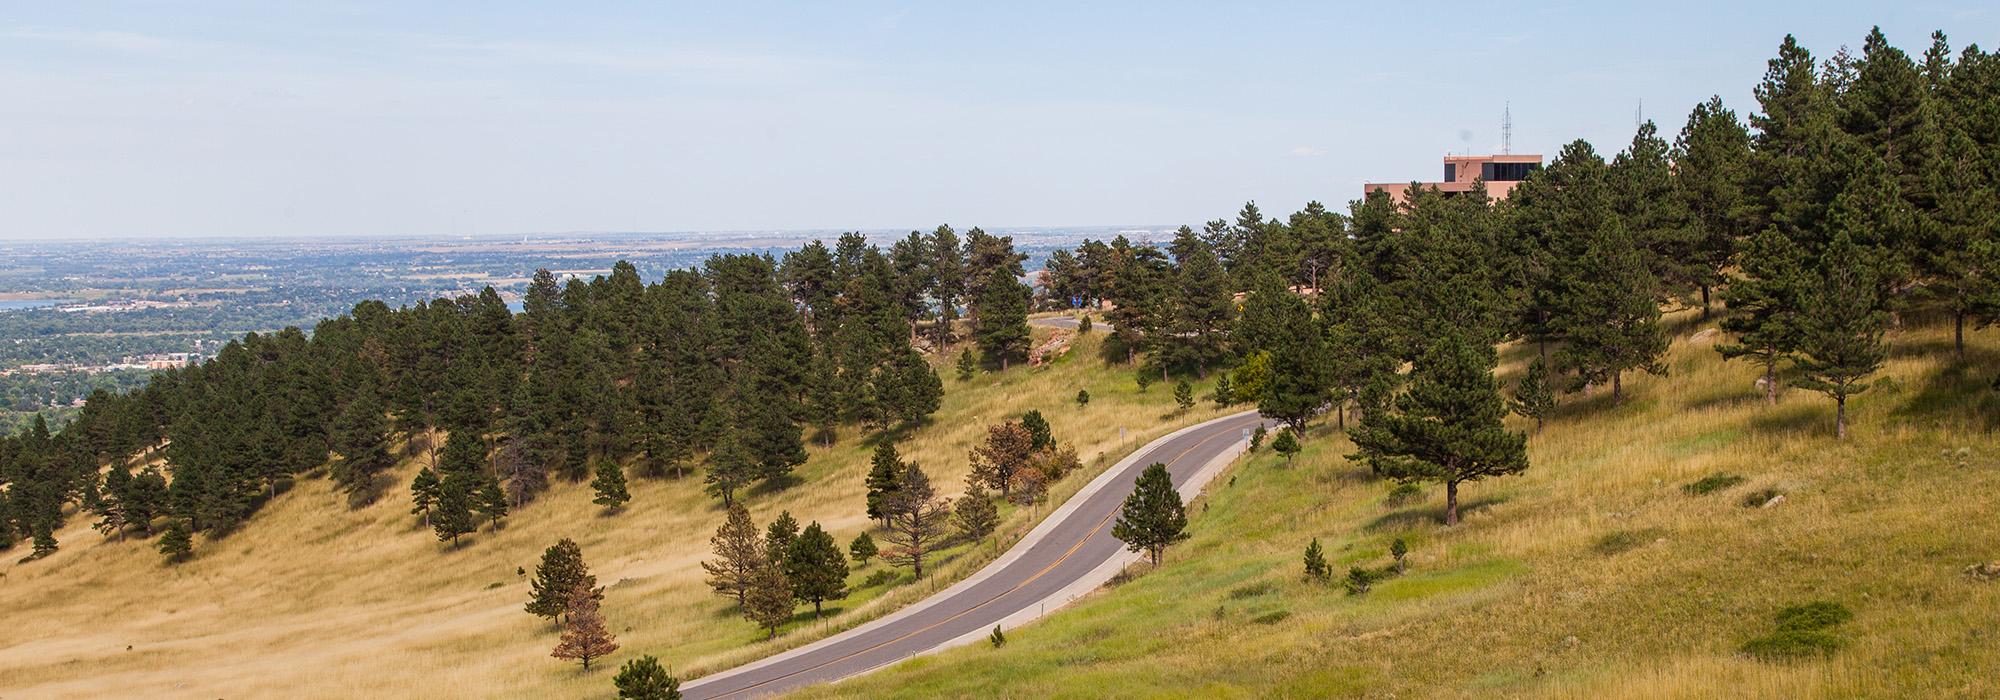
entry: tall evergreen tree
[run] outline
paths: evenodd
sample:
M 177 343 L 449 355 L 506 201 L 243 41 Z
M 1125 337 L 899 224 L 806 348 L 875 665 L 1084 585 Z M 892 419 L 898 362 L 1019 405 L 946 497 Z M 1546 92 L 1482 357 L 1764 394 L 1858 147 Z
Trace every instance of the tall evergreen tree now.
M 887 499 L 897 489 L 906 467 L 892 442 L 885 440 L 878 444 L 871 461 L 871 468 L 866 478 L 867 493 L 866 500 L 866 513 L 870 519 L 880 521 L 886 526 L 888 516 Z
M 788 544 L 784 557 L 784 573 L 791 585 L 793 596 L 799 600 L 813 605 L 816 618 L 822 616 L 823 601 L 840 599 L 845 596 L 845 582 L 849 572 L 845 556 L 840 551 L 833 538 L 815 521 L 810 524 Z
M 1458 487 L 1465 482 L 1519 473 L 1528 467 L 1524 435 L 1506 431 L 1501 422 L 1507 411 L 1492 372 L 1496 361 L 1490 348 L 1453 337 L 1434 344 L 1414 366 L 1409 391 L 1395 400 L 1393 412 L 1370 412 L 1350 435 L 1360 451 L 1351 458 L 1368 460 L 1377 471 L 1403 482 L 1436 481 L 1446 484 L 1447 504 L 1444 522 L 1449 526 L 1458 523 Z
M 535 577 L 531 584 L 531 599 L 526 606 L 526 611 L 553 621 L 567 612 L 576 591 L 590 591 L 593 597 L 602 597 L 602 589 L 596 586 L 596 578 L 589 571 L 579 546 L 571 539 L 565 538 L 546 549 L 535 571 Z
M 394 461 L 388 450 L 387 423 L 383 406 L 372 387 L 364 386 L 356 393 L 343 410 L 338 420 L 338 441 L 335 447 L 342 457 L 332 470 L 337 487 L 348 496 L 350 504 L 358 506 L 371 502 L 376 494 L 377 477 L 391 467 Z
M 1675 142 L 1673 153 L 1674 194 L 1687 214 L 1685 240 L 1688 244 L 1684 270 L 1690 274 L 1689 281 L 1698 287 L 1704 319 L 1710 315 L 1712 290 L 1723 282 L 1739 242 L 1747 236 L 1745 186 L 1749 177 L 1750 135 L 1734 113 L 1717 96 L 1695 106 Z
M 1846 438 L 1846 405 L 1849 398 L 1869 388 L 1861 382 L 1880 368 L 1886 356 L 1882 338 L 1888 315 L 1880 309 L 1879 291 L 1872 266 L 1844 232 L 1836 236 L 1819 263 L 1821 276 L 1807 294 L 1799 325 L 1800 355 L 1797 360 L 1801 387 L 1825 394 L 1836 402 L 1836 437 Z
M 1029 348 L 1030 334 L 1026 321 L 1029 305 L 1030 290 L 1018 281 L 1013 272 L 1003 267 L 995 267 L 988 275 L 974 300 L 976 315 L 973 334 L 982 357 L 1005 370 L 1012 362 L 1026 359 Z
M 910 464 L 899 481 L 899 488 L 886 498 L 886 510 L 889 514 L 886 538 L 894 548 L 883 554 L 885 559 L 910 567 L 915 577 L 921 580 L 926 557 L 943 543 L 952 513 L 950 499 L 936 495 L 927 475 L 916 465 Z
M 757 530 L 747 510 L 739 504 L 727 505 L 727 518 L 710 542 L 717 559 L 700 563 L 709 576 L 707 583 L 717 594 L 735 598 L 739 606 L 743 605 L 758 568 L 767 557 Z
M 1146 468 L 1136 480 L 1134 490 L 1125 500 L 1113 527 L 1113 536 L 1124 542 L 1130 552 L 1146 551 L 1153 566 L 1158 567 L 1166 547 L 1187 538 L 1185 510 L 1179 494 L 1174 488 L 1164 464 L 1154 463 Z
M 1661 314 L 1656 298 L 1657 281 L 1645 267 L 1644 257 L 1629 235 L 1614 224 L 1610 227 L 1580 232 L 1589 239 L 1584 256 L 1576 262 L 1575 276 L 1568 280 L 1556 326 L 1566 343 L 1554 356 L 1557 367 L 1574 373 L 1579 387 L 1610 382 L 1614 399 L 1621 396 L 1623 373 L 1636 369 L 1662 375 L 1666 369 L 1657 359 L 1666 351 L 1667 339 L 1658 324 Z
M 759 562 L 752 571 L 744 597 L 740 603 L 744 616 L 768 631 L 767 638 L 774 638 L 777 631 L 792 615 L 795 605 L 795 599 L 790 582 L 779 563 L 767 559 Z
M 1721 329 L 1736 336 L 1737 343 L 1716 345 L 1716 350 L 1726 359 L 1748 358 L 1764 370 L 1760 381 L 1768 404 L 1775 405 L 1779 380 L 1778 369 L 1796 352 L 1804 286 L 1803 253 L 1788 238 L 1774 229 L 1768 229 L 1754 237 L 1741 255 L 1743 276 L 1726 288 L 1723 296 L 1733 314 L 1721 322 Z
M 1162 367 L 1188 370 L 1201 375 L 1228 355 L 1229 327 L 1234 315 L 1234 303 L 1226 273 L 1210 247 L 1189 228 L 1184 226 L 1179 229 L 1171 249 L 1177 264 L 1172 317 L 1160 344 Z
M 1548 375 L 1547 363 L 1537 357 L 1531 363 L 1524 376 L 1516 387 L 1510 406 L 1514 413 L 1534 420 L 1538 432 L 1555 407 L 1557 399 Z
M 970 481 L 963 496 L 957 500 L 953 517 L 953 522 L 960 535 L 969 541 L 979 541 L 992 534 L 998 523 L 998 510 L 986 492 L 977 481 Z
M 596 470 L 596 476 L 590 484 L 596 495 L 592 502 L 609 510 L 618 510 L 631 499 L 622 468 L 615 460 L 601 459 Z
M 175 520 L 167 529 L 158 542 L 157 547 L 165 559 L 169 564 L 176 564 L 188 560 L 192 555 L 192 538 L 190 530 L 185 520 Z

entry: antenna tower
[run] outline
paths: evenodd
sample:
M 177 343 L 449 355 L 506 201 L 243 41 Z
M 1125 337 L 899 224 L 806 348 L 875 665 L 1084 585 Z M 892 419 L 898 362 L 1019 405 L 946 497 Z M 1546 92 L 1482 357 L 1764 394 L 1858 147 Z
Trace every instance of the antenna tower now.
M 1501 151 L 1503 155 L 1511 154 L 1511 139 L 1512 133 L 1511 110 L 1511 101 L 1504 103 L 1503 110 L 1502 137 Z

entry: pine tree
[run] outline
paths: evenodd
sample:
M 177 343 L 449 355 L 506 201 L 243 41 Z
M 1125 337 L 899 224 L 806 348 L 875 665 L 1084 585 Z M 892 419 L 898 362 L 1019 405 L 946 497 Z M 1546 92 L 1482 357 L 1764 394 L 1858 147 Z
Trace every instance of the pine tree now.
M 1797 350 L 1802 296 L 1806 287 L 1802 253 L 1791 240 L 1774 229 L 1768 229 L 1753 238 L 1740 257 L 1743 276 L 1726 287 L 1722 295 L 1733 314 L 1720 323 L 1721 329 L 1736 336 L 1736 344 L 1718 344 L 1715 349 L 1726 359 L 1749 358 L 1764 370 L 1760 381 L 1768 403 L 1775 406 L 1778 387 L 1778 369 Z
M 1222 361 L 1228 353 L 1229 327 L 1236 311 L 1227 275 L 1211 248 L 1188 227 L 1182 226 L 1171 247 L 1177 265 L 1172 304 L 1172 316 L 1165 333 L 1161 335 L 1162 366 L 1205 374 L 1208 368 Z
M 1235 403 L 1236 399 L 1230 374 L 1225 372 L 1218 376 L 1217 381 L 1210 398 L 1220 407 L 1227 407 Z
M 1191 409 L 1195 403 L 1195 399 L 1191 385 L 1184 380 L 1177 383 L 1174 392 L 1174 398 L 1180 412 L 1185 412 Z
M 1167 546 L 1187 538 L 1184 506 L 1164 464 L 1155 463 L 1148 466 L 1136 480 L 1134 490 L 1125 500 L 1113 528 L 1112 535 L 1124 542 L 1130 552 L 1146 551 L 1153 566 L 1158 567 Z
M 1029 310 L 1030 290 L 1016 278 L 1015 273 L 1003 267 L 996 267 L 990 272 L 975 299 L 976 314 L 973 334 L 981 355 L 989 362 L 996 362 L 1003 371 L 1014 361 L 1025 359 L 1029 349 L 1030 332 L 1025 319 Z
M 1656 298 L 1657 281 L 1645 266 L 1644 257 L 1629 235 L 1614 226 L 1582 232 L 1589 240 L 1583 257 L 1577 261 L 1573 277 L 1568 278 L 1555 328 L 1567 342 L 1556 354 L 1556 366 L 1576 373 L 1578 388 L 1609 381 L 1615 399 L 1621 396 L 1623 373 L 1636 369 L 1662 375 L 1666 368 L 1657 360 L 1666 350 L 1668 340 L 1658 324 L 1661 313 Z
M 584 561 L 580 547 L 571 539 L 565 538 L 546 549 L 535 571 L 535 578 L 531 583 L 531 599 L 526 606 L 525 611 L 554 621 L 569 609 L 574 591 L 590 591 L 592 597 L 601 597 L 602 589 L 596 587 L 596 581 Z
M 1080 389 L 1075 397 L 1075 401 L 1079 407 L 1087 406 L 1091 397 L 1086 389 Z
M 663 667 L 655 657 L 648 655 L 628 661 L 614 678 L 614 684 L 618 691 L 618 700 L 681 700 L 680 682 Z
M 157 546 L 158 550 L 169 564 L 175 564 L 186 560 L 192 556 L 192 537 L 187 524 L 185 520 L 175 520 L 169 526 L 160 539 Z
M 1399 537 L 1391 541 L 1389 552 L 1393 559 L 1396 574 L 1406 573 L 1407 563 L 1408 546 L 1403 538 Z
M 1006 421 L 1001 424 L 989 426 L 987 439 L 969 453 L 969 458 L 972 464 L 972 478 L 1000 492 L 1003 498 L 1010 495 L 1014 475 L 1028 464 L 1033 451 L 1033 438 L 1027 430 L 1014 421 Z
M 795 600 L 789 581 L 778 563 L 763 559 L 751 572 L 746 591 L 740 605 L 746 618 L 768 631 L 767 638 L 774 638 L 777 631 L 791 616 L 795 607 Z
M 342 457 L 332 471 L 337 487 L 348 496 L 350 504 L 357 507 L 371 502 L 375 496 L 377 476 L 387 470 L 394 462 L 388 450 L 387 425 L 384 408 L 372 386 L 363 386 L 343 410 L 338 420 L 338 441 L 336 449 Z
M 424 518 L 426 526 L 430 525 L 431 514 L 441 494 L 441 484 L 435 472 L 427 466 L 422 468 L 412 482 L 410 489 L 412 496 L 411 515 L 420 515 Z
M 430 519 L 432 527 L 439 541 L 449 541 L 455 548 L 459 543 L 460 535 L 475 532 L 477 525 L 473 511 L 474 490 L 478 487 L 474 475 L 453 474 L 446 477 L 440 484 L 439 495 Z
M 958 380 L 962 382 L 971 380 L 974 375 L 977 361 L 973 350 L 969 349 L 959 353 L 955 366 Z
M 750 439 L 741 429 L 732 429 L 709 457 L 709 466 L 704 477 L 707 484 L 706 488 L 710 493 L 721 497 L 725 506 L 735 506 L 734 496 L 736 491 L 748 485 L 755 477 L 757 467 L 755 455 L 745 441 Z
M 866 512 L 870 519 L 880 521 L 886 525 L 888 514 L 886 510 L 886 499 L 896 490 L 905 466 L 892 442 L 884 440 L 877 447 L 872 458 L 870 471 L 866 478 L 867 493 Z
M 911 568 L 915 577 L 921 580 L 926 556 L 943 542 L 952 512 L 950 499 L 937 496 L 928 477 L 918 466 L 911 464 L 905 470 L 898 489 L 886 499 L 885 508 L 889 515 L 885 538 L 894 547 L 884 554 L 884 558 Z
M 1287 464 L 1290 464 L 1294 457 L 1303 449 L 1293 430 L 1287 428 L 1279 431 L 1278 437 L 1274 439 L 1271 445 L 1272 449 L 1282 455 L 1285 459 Z
M 769 558 L 782 564 L 785 560 L 792 544 L 799 537 L 800 525 L 788 510 L 783 512 L 766 527 L 763 549 Z
M 1324 582 L 1330 578 L 1330 567 L 1324 556 L 1323 550 L 1317 538 L 1313 538 L 1306 550 L 1303 559 L 1305 576 L 1310 580 L 1317 582 Z
M 1514 413 L 1535 420 L 1537 432 L 1542 428 L 1545 420 L 1552 412 L 1556 404 L 1556 397 L 1548 378 L 1547 363 L 1538 357 L 1532 361 L 1524 377 L 1516 388 L 1510 407 Z
M 494 530 L 499 529 L 499 522 L 509 514 L 508 498 L 496 478 L 489 474 L 481 474 L 475 478 L 478 484 L 472 495 L 471 508 L 474 514 L 488 521 Z
M 551 653 L 551 657 L 580 661 L 585 671 L 589 670 L 591 661 L 608 655 L 620 648 L 614 637 L 606 628 L 599 609 L 600 592 L 585 584 L 580 584 L 569 592 L 564 631 L 558 644 Z
M 986 492 L 977 481 L 970 481 L 965 492 L 956 502 L 953 522 L 962 537 L 969 541 L 979 541 L 993 533 L 998 523 L 998 511 Z
M 849 571 L 846 558 L 839 550 L 833 538 L 815 521 L 808 525 L 787 547 L 784 563 L 784 570 L 795 598 L 813 605 L 816 619 L 821 616 L 823 601 L 844 598 L 845 584 Z
M 869 533 L 863 532 L 856 537 L 849 545 L 849 554 L 856 564 L 865 566 L 868 561 L 879 554 L 879 550 Z
M 735 598 L 739 606 L 743 605 L 759 565 L 767 559 L 758 531 L 747 510 L 739 504 L 728 505 L 727 519 L 710 540 L 716 560 L 700 562 L 708 577 L 707 583 L 717 594 Z
M 1030 436 L 1030 448 L 1035 451 L 1044 451 L 1054 449 L 1056 443 L 1049 423 L 1040 411 L 1036 409 L 1023 414 L 1020 423 Z
M 1845 233 L 1838 234 L 1819 262 L 1822 276 L 1815 289 L 1809 290 L 1800 319 L 1800 357 L 1796 360 L 1801 373 L 1799 386 L 1825 394 L 1836 402 L 1836 437 L 1846 438 L 1846 405 L 1849 398 L 1869 388 L 1861 382 L 1880 368 L 1886 357 L 1882 338 L 1888 315 L 1882 311 L 1874 269 Z
M 1380 473 L 1403 482 L 1436 481 L 1446 484 L 1447 506 L 1444 521 L 1447 526 L 1458 523 L 1458 488 L 1461 483 L 1522 472 L 1528 467 L 1524 435 L 1507 432 L 1501 422 L 1507 410 L 1491 372 L 1496 362 L 1490 347 L 1471 343 L 1459 337 L 1448 337 L 1433 345 L 1414 366 L 1409 391 L 1395 400 L 1394 411 L 1370 412 L 1350 435 L 1360 452 L 1350 458 L 1367 460 Z
M 33 549 L 27 560 L 38 560 L 51 555 L 58 551 L 59 545 L 57 540 L 53 535 L 51 526 L 47 523 L 39 523 L 35 526 L 32 538 Z
M 1747 236 L 1745 187 L 1750 174 L 1750 135 L 1733 111 L 1724 106 L 1719 97 L 1714 97 L 1694 107 L 1676 141 L 1673 154 L 1674 191 L 1687 213 L 1687 269 L 1699 290 L 1704 319 L 1710 315 L 1712 289 L 1723 282 L 1740 241 Z
M 590 485 L 597 495 L 592 502 L 609 510 L 614 511 L 621 509 L 630 498 L 622 468 L 615 460 L 601 459 L 596 470 L 596 475 Z

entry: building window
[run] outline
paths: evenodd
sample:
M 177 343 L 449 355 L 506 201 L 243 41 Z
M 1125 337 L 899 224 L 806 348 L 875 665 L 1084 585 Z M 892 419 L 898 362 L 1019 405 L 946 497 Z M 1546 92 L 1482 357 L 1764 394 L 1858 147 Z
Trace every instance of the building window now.
M 1444 163 L 1444 182 L 1456 182 L 1456 163 Z
M 1498 163 L 1488 162 L 1482 164 L 1482 179 L 1490 182 L 1495 181 L 1519 181 L 1524 180 L 1535 170 L 1539 169 L 1539 164 L 1533 163 Z

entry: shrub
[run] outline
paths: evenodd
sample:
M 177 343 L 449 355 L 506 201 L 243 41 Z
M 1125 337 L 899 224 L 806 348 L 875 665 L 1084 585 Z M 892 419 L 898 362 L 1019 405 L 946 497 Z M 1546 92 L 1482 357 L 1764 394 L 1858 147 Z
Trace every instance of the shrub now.
M 997 624 L 989 635 L 988 640 L 994 648 L 1001 648 L 1006 642 L 1006 638 L 1001 628 Z
M 880 586 L 892 583 L 897 577 L 897 571 L 885 569 L 874 572 L 861 583 L 863 588 Z
M 1724 473 L 1719 473 L 1704 477 L 1699 480 L 1682 486 L 1683 493 L 1690 496 L 1700 496 L 1731 488 L 1745 482 L 1745 477 Z
M 1851 611 L 1839 603 L 1824 601 L 1818 601 L 1786 608 L 1776 614 L 1775 619 L 1780 631 L 1814 631 L 1821 630 L 1850 621 L 1853 616 Z
M 1846 640 L 1826 630 L 1851 620 L 1853 615 L 1843 604 L 1825 601 L 1816 601 L 1785 608 L 1774 615 L 1777 631 L 1748 641 L 1741 649 L 1744 654 L 1766 661 L 1784 661 L 1827 656 L 1845 646 Z
M 1260 447 L 1267 435 L 1267 431 L 1265 426 L 1259 425 L 1252 434 L 1249 449 L 1253 452 Z
M 1764 661 L 1784 661 L 1827 656 L 1839 650 L 1846 642 L 1841 638 L 1828 632 L 1809 630 L 1784 630 L 1751 640 L 1742 647 L 1742 653 Z
M 1359 595 L 1367 593 L 1374 583 L 1384 578 L 1383 572 L 1357 566 L 1351 567 L 1345 584 L 1350 595 Z

